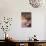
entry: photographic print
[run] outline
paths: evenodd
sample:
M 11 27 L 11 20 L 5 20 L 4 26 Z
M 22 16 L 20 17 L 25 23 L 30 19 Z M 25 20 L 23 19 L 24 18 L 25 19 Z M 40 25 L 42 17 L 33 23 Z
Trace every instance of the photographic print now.
M 21 12 L 21 23 L 22 27 L 31 27 L 31 12 Z

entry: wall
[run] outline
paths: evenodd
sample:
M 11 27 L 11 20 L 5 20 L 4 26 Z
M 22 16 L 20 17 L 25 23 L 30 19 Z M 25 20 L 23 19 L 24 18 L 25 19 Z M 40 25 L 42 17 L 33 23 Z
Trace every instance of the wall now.
M 7 32 L 9 33 L 15 38 L 18 40 L 26 40 L 30 38 L 28 37 L 32 37 L 35 33 L 36 34 L 38 39 L 40 40 L 44 40 L 45 39 L 44 35 L 45 31 L 44 33 L 45 22 L 45 18 L 46 12 L 45 14 L 46 10 L 45 8 L 32 8 L 30 5 L 28 0 L 0 0 L 0 15 L 1 17 L 5 16 L 8 17 L 6 16 L 11 17 L 13 17 L 13 20 L 12 25 L 10 31 Z M 21 12 L 29 12 L 27 11 L 32 12 L 32 27 L 30 28 L 22 28 L 21 25 Z M 0 35 L 2 35 L 1 33 L 3 32 L 1 30 Z M 1 36 L 0 37 L 1 40 L 2 38 L 5 39 Z
M 46 14 L 45 16 L 45 22 L 44 27 L 45 25 L 44 31 L 45 29 L 44 34 L 44 39 L 46 39 Z

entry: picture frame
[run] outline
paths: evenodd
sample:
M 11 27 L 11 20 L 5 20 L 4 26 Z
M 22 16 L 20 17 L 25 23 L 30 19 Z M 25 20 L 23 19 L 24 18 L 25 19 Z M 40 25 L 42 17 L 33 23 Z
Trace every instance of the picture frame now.
M 21 23 L 22 27 L 31 27 L 32 23 L 31 25 L 31 17 L 32 19 L 31 14 L 31 12 L 21 12 Z

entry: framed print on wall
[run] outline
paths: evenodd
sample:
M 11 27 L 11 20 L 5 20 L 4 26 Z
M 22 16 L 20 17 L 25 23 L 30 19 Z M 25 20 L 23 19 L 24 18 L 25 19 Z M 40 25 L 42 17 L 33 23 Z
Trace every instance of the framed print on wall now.
M 21 12 L 21 26 L 24 27 L 31 27 L 31 12 Z

